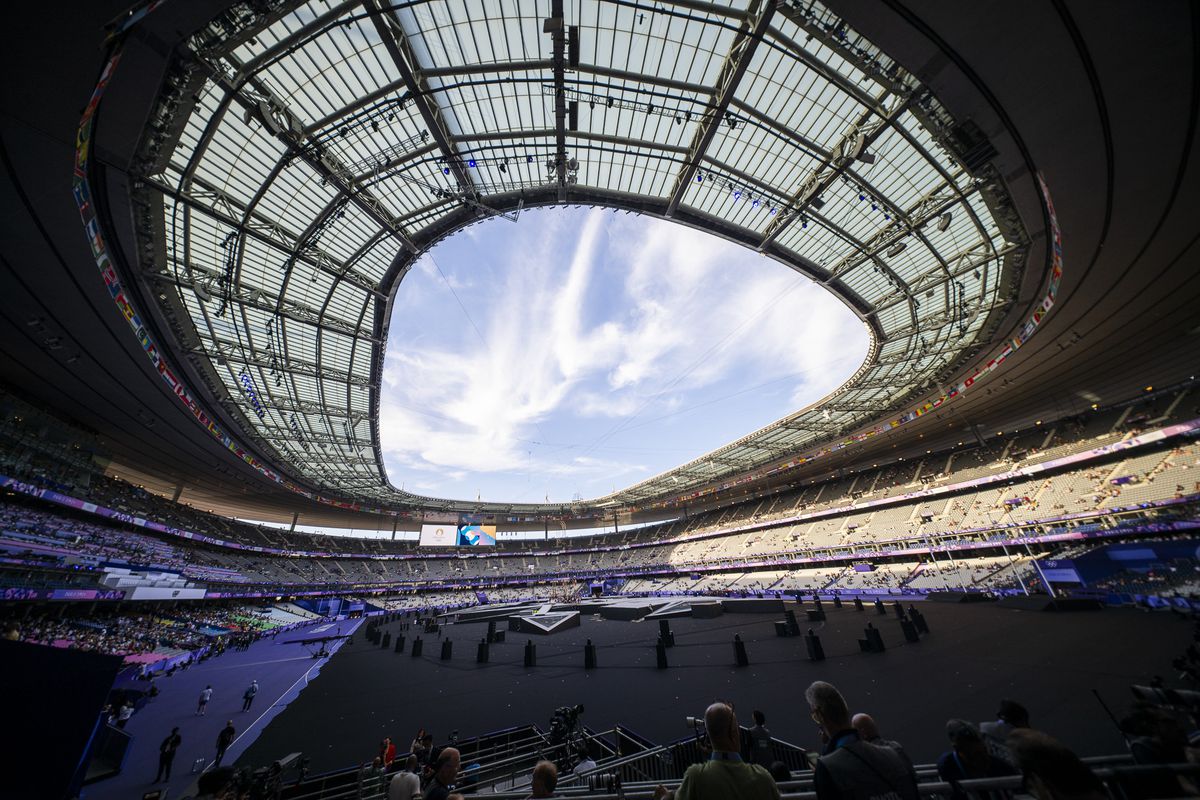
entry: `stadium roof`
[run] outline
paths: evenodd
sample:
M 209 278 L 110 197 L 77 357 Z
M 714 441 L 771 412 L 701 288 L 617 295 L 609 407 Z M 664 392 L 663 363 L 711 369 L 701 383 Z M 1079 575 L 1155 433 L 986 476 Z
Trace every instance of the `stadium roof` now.
M 829 400 L 675 469 L 600 500 L 599 505 L 632 506 L 775 461 L 824 436 L 864 422 L 947 375 L 1008 300 L 1025 257 L 1025 231 L 1012 221 L 1002 233 L 992 209 L 1008 212 L 1006 196 L 952 152 L 951 119 L 925 88 L 819 3 L 666 4 L 644 7 L 613 2 L 485 4 L 438 0 L 382 7 L 371 0 L 328 7 L 322 2 L 235 6 L 192 37 L 173 68 L 143 143 L 146 198 L 145 239 L 166 244 L 143 252 L 142 269 L 175 309 L 175 338 L 205 360 L 203 373 L 243 436 L 285 472 L 324 491 L 390 505 L 438 506 L 439 500 L 400 492 L 386 483 L 376 419 L 391 299 L 415 259 L 441 238 L 483 217 L 551 203 L 602 204 L 660 216 L 726 236 L 778 259 L 834 291 L 868 324 L 873 340 L 863 368 Z
M 1042 170 L 1058 206 L 1065 195 L 1072 213 L 1101 202 L 1108 213 L 1076 221 L 1077 273 L 1066 270 L 1060 303 L 1089 275 L 1091 326 L 1073 316 L 1020 350 L 1050 367 L 1008 366 L 982 391 L 959 393 L 951 407 L 982 421 L 1019 414 L 1014 403 L 984 399 L 1011 380 L 1008 395 L 1073 408 L 1079 397 L 1139 378 L 1096 371 L 1121 328 L 1161 345 L 1138 365 L 1150 381 L 1181 377 L 1180 302 L 1193 295 L 1176 259 L 1160 256 L 1154 291 L 1121 308 L 1102 302 L 1131 270 L 1086 251 L 1109 236 L 1117 187 L 1092 182 L 1118 149 L 1108 116 L 1140 107 L 1146 85 L 1164 86 L 1156 148 L 1183 133 L 1183 158 L 1140 174 L 1171 201 L 1158 225 L 1131 226 L 1165 235 L 1191 163 L 1186 91 L 1143 79 L 1133 104 L 1126 75 L 1096 72 L 1119 49 L 1093 27 L 1081 32 L 1069 15 L 1010 14 L 1003 3 L 978 9 L 970 23 L 931 8 L 915 13 L 892 1 L 870 15 L 846 6 L 851 25 L 816 3 L 784 2 L 732 6 L 691 2 L 485 3 L 415 2 L 383 6 L 369 2 L 163 4 L 132 21 L 97 114 L 95 159 L 83 167 L 118 278 L 162 362 L 120 363 L 127 376 L 140 372 L 143 410 L 113 410 L 109 378 L 92 378 L 107 406 L 88 408 L 72 375 L 29 375 L 39 345 L 16 338 L 4 375 L 107 433 L 124 465 L 210 487 L 234 504 L 285 504 L 279 485 L 374 506 L 546 513 L 560 509 L 452 503 L 400 494 L 385 482 L 375 429 L 388 303 L 415 257 L 440 239 L 485 216 L 553 203 L 600 204 L 673 218 L 756 248 L 828 286 L 870 326 L 875 342 L 860 372 L 831 399 L 673 471 L 583 507 L 643 506 L 772 465 L 855 432 L 887 430 L 900 419 L 917 438 L 934 424 L 912 410 L 947 396 L 1025 330 L 1056 283 L 1050 222 L 1034 169 Z M 72 278 L 42 288 L 30 278 L 6 302 L 5 316 L 19 333 L 38 297 L 62 292 L 63 310 L 40 316 L 65 329 L 81 354 L 142 350 L 102 295 L 62 213 L 52 219 L 26 196 L 27 211 L 72 248 L 63 265 Z M 179 383 L 229 441 L 214 446 L 161 404 L 180 396 Z M 164 445 L 189 455 L 175 468 L 145 444 L 155 438 L 114 419 L 169 420 Z M 1142 78 L 1186 75 L 1187 52 L 1157 43 Z M 1000 30 L 1013 42 L 1039 36 L 1020 61 L 1051 72 L 1072 91 L 1036 80 L 1046 72 L 1011 72 L 1012 50 L 991 38 Z M 1095 331 L 1087 358 L 1055 370 L 1054 358 Z M 1048 109 L 1094 125 L 1067 135 L 1044 119 Z M 1117 101 L 1068 109 L 1063 97 L 1103 96 L 1105 86 Z M 1152 299 L 1159 302 L 1161 333 L 1138 315 Z M 53 54 L 79 75 L 82 48 Z M 180 381 L 164 389 L 159 363 L 171 364 Z M 96 42 L 96 34 L 67 25 L 71 41 Z M 874 40 L 925 79 L 920 81 L 871 44 Z M 76 297 L 92 306 L 74 319 Z M 36 169 L 36 156 L 9 170 Z

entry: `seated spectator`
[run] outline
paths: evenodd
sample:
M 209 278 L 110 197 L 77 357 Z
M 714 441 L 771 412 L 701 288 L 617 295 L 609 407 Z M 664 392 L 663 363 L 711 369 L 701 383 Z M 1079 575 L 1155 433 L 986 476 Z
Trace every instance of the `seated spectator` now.
M 979 729 L 989 750 L 993 755 L 1012 763 L 1012 759 L 1006 744 L 1007 737 L 1014 730 L 1020 728 L 1028 728 L 1030 723 L 1029 712 L 1019 703 L 1010 699 L 1001 699 L 996 720 L 980 723 Z
M 815 762 L 814 787 L 819 800 L 848 800 L 852 798 L 880 796 L 905 800 L 915 800 L 919 797 L 915 774 L 911 766 L 891 748 L 863 741 L 851 723 L 851 717 L 844 698 L 833 685 L 818 680 L 809 686 L 805 694 L 812 718 L 820 727 L 826 746 L 823 755 Z
M 573 769 L 573 774 L 579 775 L 597 769 L 597 763 L 586 749 L 581 748 L 577 754 L 577 761 Z
M 787 782 L 792 780 L 791 772 L 783 761 L 773 761 L 769 767 L 768 770 L 775 781 L 777 785 L 781 783 Z
M 531 790 L 530 799 L 551 798 L 556 796 L 554 792 L 557 785 L 558 775 L 557 768 L 553 762 L 542 760 L 536 764 L 531 777 Z
M 705 727 L 712 745 L 712 754 L 706 762 L 688 767 L 678 788 L 673 794 L 660 785 L 654 794 L 656 798 L 668 797 L 677 800 L 754 800 L 780 797 L 780 793 L 770 773 L 761 765 L 744 763 L 740 754 L 740 728 L 731 705 L 719 702 L 709 706 L 705 714 Z
M 1101 782 L 1076 755 L 1056 740 L 1046 734 L 1029 729 L 1018 729 L 1011 733 L 1007 742 L 1017 767 L 1023 776 L 1026 791 L 1038 800 L 1108 800 L 1109 796 Z
M 869 714 L 859 713 L 854 715 L 851 721 L 852 726 L 859 734 L 860 738 L 864 741 L 874 744 L 889 747 L 896 751 L 911 767 L 912 761 L 898 741 L 883 739 L 878 729 L 876 721 Z
M 385 773 L 381 758 L 375 757 L 372 762 L 364 765 L 359 774 L 359 796 L 365 798 L 374 798 L 383 794 Z
M 455 786 L 455 782 L 460 764 L 460 752 L 454 747 L 445 747 L 438 755 L 432 766 L 432 775 L 423 795 L 423 800 L 447 800 Z
M 203 772 L 197 782 L 197 794 L 194 800 L 224 800 L 232 795 L 238 776 L 238 772 L 234 767 L 219 767 Z
M 405 763 L 404 769 L 397 771 L 388 784 L 387 800 L 411 800 L 421 797 L 420 780 L 417 770 L 419 769 L 418 758 L 414 755 L 409 755 Z
M 947 721 L 946 730 L 952 749 L 942 754 L 937 763 L 939 777 L 955 786 L 952 796 L 955 800 L 964 800 L 967 795 L 956 786 L 958 782 L 964 780 L 1015 775 L 1015 771 L 1009 763 L 989 753 L 980 731 L 971 723 L 957 718 Z
M 433 752 L 433 735 L 422 731 L 414 741 L 410 749 L 411 752 L 416 755 L 422 766 L 431 765 L 434 759 Z
M 1188 730 L 1183 720 L 1164 709 L 1153 705 L 1139 704 L 1120 723 L 1121 730 L 1125 734 L 1130 752 L 1136 763 L 1146 765 L 1183 763 L 1188 761 Z M 1155 797 L 1194 796 L 1196 792 L 1192 782 L 1183 777 L 1165 773 L 1138 777 L 1136 791 L 1132 796 Z

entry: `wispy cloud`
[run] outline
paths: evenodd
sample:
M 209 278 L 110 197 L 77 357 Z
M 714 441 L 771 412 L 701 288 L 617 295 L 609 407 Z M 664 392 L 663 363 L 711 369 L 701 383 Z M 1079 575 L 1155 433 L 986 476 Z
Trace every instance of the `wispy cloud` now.
M 813 401 L 835 388 L 854 371 L 866 351 L 866 328 L 829 293 L 786 268 L 740 246 L 670 223 L 600 210 L 527 210 L 518 225 L 496 220 L 471 229 L 472 236 L 453 237 L 420 262 L 401 286 L 393 314 L 381 405 L 381 437 L 392 483 L 440 496 L 525 501 L 598 495 L 688 460 Z

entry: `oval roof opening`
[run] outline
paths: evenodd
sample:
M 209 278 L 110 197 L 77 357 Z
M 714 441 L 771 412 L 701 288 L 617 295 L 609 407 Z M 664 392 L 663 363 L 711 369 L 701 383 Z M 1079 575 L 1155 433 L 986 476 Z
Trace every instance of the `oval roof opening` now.
M 708 233 L 655 218 L 592 207 L 526 209 L 516 224 L 494 217 L 445 240 L 417 262 L 398 289 L 393 306 L 381 395 L 380 437 L 389 477 L 395 487 L 425 495 L 481 501 L 562 502 L 600 496 L 682 464 L 821 399 L 848 379 L 862 363 L 870 346 L 867 328 L 837 296 L 778 262 Z

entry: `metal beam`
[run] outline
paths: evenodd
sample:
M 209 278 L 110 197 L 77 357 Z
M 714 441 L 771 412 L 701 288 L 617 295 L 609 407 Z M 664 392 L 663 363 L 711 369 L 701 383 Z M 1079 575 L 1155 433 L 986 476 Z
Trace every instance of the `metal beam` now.
M 922 291 L 942 285 L 947 281 L 956 279 L 977 269 L 994 260 L 998 260 L 1012 251 L 1020 249 L 1021 245 L 1007 242 L 993 254 L 990 243 L 978 242 L 951 259 L 955 263 L 948 272 L 943 272 L 940 268 L 931 270 L 919 276 L 908 284 L 911 292 L 918 294 Z M 880 312 L 907 300 L 906 296 L 881 299 L 876 309 Z
M 709 109 L 699 123 L 687 154 L 683 168 L 678 175 L 667 208 L 667 217 L 673 217 L 724 117 L 736 91 L 770 22 L 775 9 L 776 0 L 754 0 L 748 11 L 748 18 L 740 27 L 716 80 Z
M 209 71 L 210 79 L 225 90 L 250 116 L 254 117 L 288 149 L 288 158 L 299 159 L 349 197 L 351 201 L 377 222 L 404 246 L 414 252 L 420 252 L 409 236 L 396 223 L 396 216 L 387 209 L 383 202 L 367 191 L 365 186 L 353 183 L 339 174 L 345 169 L 329 151 L 318 156 L 302 145 L 303 129 L 299 118 L 256 76 L 249 76 L 243 85 L 235 85 L 220 66 L 210 63 L 197 53 L 193 57 Z M 231 55 L 224 58 L 238 68 L 238 65 Z M 255 95 L 247 96 L 247 87 Z
M 289 299 L 282 299 L 259 289 L 247 289 L 240 285 L 229 290 L 229 302 L 250 307 L 268 314 L 276 314 L 291 321 L 308 324 L 326 331 L 362 338 L 375 343 L 379 341 L 368 331 L 363 330 L 352 323 L 327 314 L 323 315 L 319 310 Z M 216 297 L 220 289 L 207 282 L 165 272 L 154 272 L 145 274 L 148 280 L 194 291 L 199 287 Z M 210 272 L 192 263 L 190 267 L 191 272 L 212 276 Z M 168 257 L 169 262 L 184 266 L 178 259 Z
M 328 26 L 345 13 L 360 4 L 360 0 L 343 0 L 343 2 L 336 4 L 275 43 L 243 64 L 238 77 L 239 82 L 296 47 L 316 32 Z
M 370 15 L 382 42 L 389 53 L 427 128 L 442 152 L 459 185 L 459 191 L 473 196 L 475 192 L 473 179 L 463 164 L 443 114 L 430 100 L 433 93 L 426 78 L 422 75 L 418 62 L 398 21 L 392 14 L 381 9 L 376 0 L 365 0 L 364 5 Z
M 896 103 L 894 107 L 883 116 L 876 116 L 874 111 L 867 110 L 847 129 L 831 149 L 828 157 L 801 182 L 788 204 L 788 212 L 780 214 L 770 223 L 759 246 L 760 250 L 764 249 L 782 233 L 791 222 L 804 216 L 809 206 L 847 169 L 857 156 L 865 152 L 879 135 L 890 126 L 895 119 L 908 108 L 909 97 Z
M 556 154 L 555 169 L 558 185 L 557 197 L 560 203 L 565 202 L 567 193 L 567 158 L 566 143 L 567 109 L 565 87 L 565 76 L 567 53 L 567 32 L 563 8 L 563 0 L 551 0 L 551 16 L 543 22 L 543 33 L 550 33 L 552 38 L 552 62 L 554 82 L 554 101 Z
M 315 402 L 299 399 L 291 399 L 287 402 L 281 402 L 277 399 L 272 398 L 269 403 L 269 407 L 284 413 L 324 416 L 350 419 L 354 424 L 369 419 L 369 411 L 356 411 L 340 408 L 331 408 Z M 227 403 L 235 403 L 233 399 L 221 401 Z
M 369 377 L 306 362 L 280 355 L 275 355 L 274 362 L 263 353 L 249 353 L 237 343 L 211 342 L 186 348 L 185 353 L 204 356 L 215 362 L 222 360 L 257 367 L 264 370 L 297 374 L 317 379 L 339 381 L 363 389 L 369 389 Z
M 244 225 L 241 220 L 245 212 L 245 206 L 225 192 L 198 179 L 192 181 L 199 190 L 179 190 L 157 177 L 150 176 L 139 179 L 148 186 L 180 203 L 203 212 L 226 226 L 276 248 L 285 254 L 295 252 L 299 237 L 274 220 L 256 213 L 250 215 Z M 369 277 L 355 271 L 350 264 L 344 263 L 317 249 L 314 255 L 302 254 L 297 259 L 336 278 L 340 278 L 382 299 L 387 298 Z

